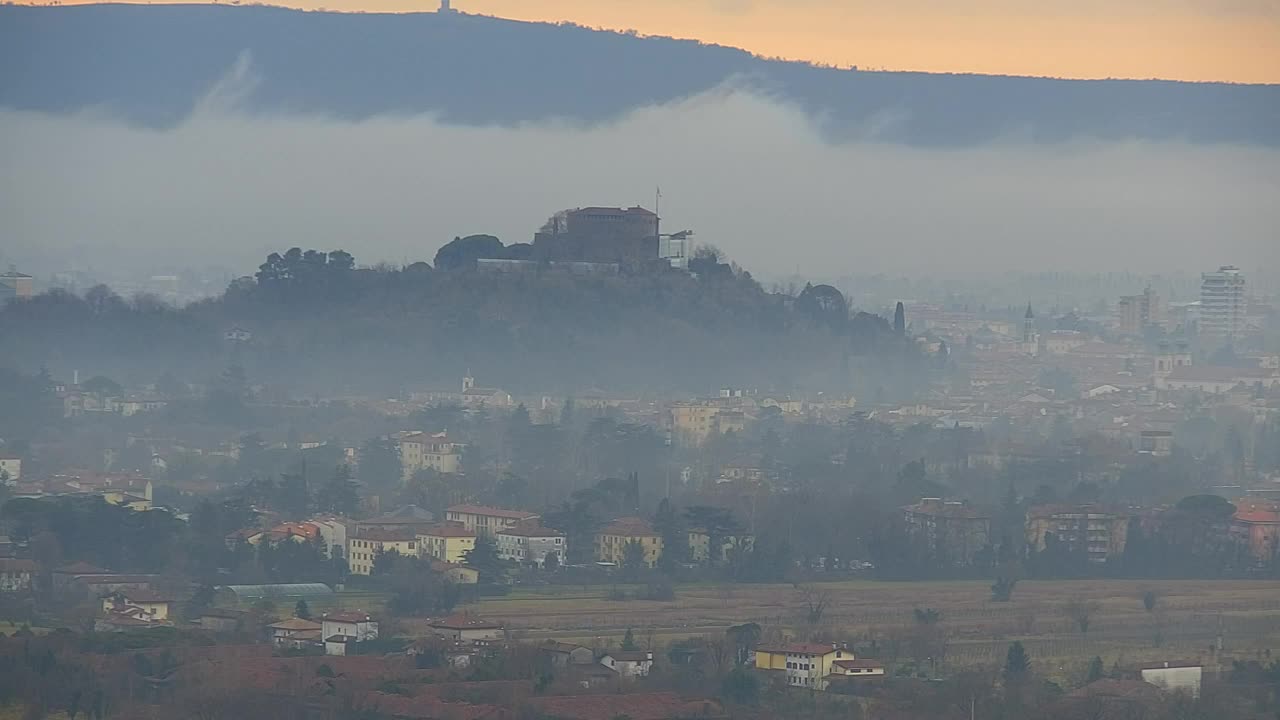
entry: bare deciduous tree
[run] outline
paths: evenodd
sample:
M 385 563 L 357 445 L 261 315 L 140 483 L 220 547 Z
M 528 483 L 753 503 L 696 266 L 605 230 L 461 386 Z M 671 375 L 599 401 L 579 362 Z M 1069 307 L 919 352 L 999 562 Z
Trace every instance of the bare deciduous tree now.
M 1079 598 L 1073 598 L 1063 605 L 1063 612 L 1077 627 L 1082 634 L 1087 634 L 1090 627 L 1092 616 L 1102 607 L 1098 601 Z

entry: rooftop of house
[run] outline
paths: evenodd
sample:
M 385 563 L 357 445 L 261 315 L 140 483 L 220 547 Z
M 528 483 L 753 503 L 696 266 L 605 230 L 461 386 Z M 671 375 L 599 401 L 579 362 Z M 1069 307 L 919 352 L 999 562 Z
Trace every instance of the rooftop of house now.
M 989 519 L 990 515 L 971 506 L 966 503 L 953 501 L 944 501 L 938 498 L 924 498 L 919 503 L 904 507 L 903 511 L 927 516 L 978 520 Z
M 563 653 L 567 653 L 582 649 L 589 649 L 584 646 L 572 643 L 568 643 L 550 640 L 540 646 L 542 650 L 549 652 Z
M 882 669 L 886 666 L 883 661 L 874 659 L 850 659 L 848 660 L 837 660 L 832 663 L 836 666 L 847 669 Z
M 1177 669 L 1198 668 L 1202 668 L 1204 664 L 1200 661 L 1182 660 L 1171 660 L 1167 661 L 1161 661 L 1139 665 L 1138 669 L 1143 671 L 1150 670 Z
M 172 603 L 176 601 L 174 594 L 145 588 L 120 591 L 114 594 L 119 596 L 131 603 Z
M 0 573 L 34 573 L 37 569 L 37 565 L 33 560 L 27 559 L 5 558 L 0 558 Z
M 421 530 L 418 534 L 423 536 L 432 537 L 457 538 L 476 538 L 476 532 L 467 529 L 462 525 L 458 523 L 441 523 Z
M 366 612 L 355 610 L 349 611 L 341 611 L 325 614 L 322 619 L 327 622 L 344 623 L 356 623 L 373 622 L 372 616 Z
M 564 533 L 544 526 L 535 520 L 518 523 L 518 524 L 512 527 L 500 531 L 499 534 L 504 535 L 524 537 L 564 537 Z
M 293 617 L 268 625 L 269 629 L 291 631 L 302 631 L 319 630 L 323 627 L 321 623 L 310 620 Z
M 807 655 L 825 655 L 841 649 L 830 644 L 816 643 L 805 643 L 793 643 L 771 646 L 764 646 L 757 648 L 757 652 L 764 652 L 772 654 Z
M 640 536 L 647 537 L 660 535 L 652 527 L 648 521 L 638 517 L 627 517 L 616 519 L 606 527 L 600 530 L 598 534 L 628 537 L 636 537 Z
M 470 504 L 461 504 L 448 507 L 446 512 L 451 513 L 479 515 L 517 520 L 525 520 L 538 518 L 538 514 L 529 511 L 517 510 Z
M 624 651 L 620 650 L 607 652 L 604 655 L 617 661 L 626 662 L 640 662 L 653 660 L 653 653 L 650 651 Z
M 111 571 L 98 567 L 83 561 L 78 561 L 71 564 L 58 568 L 53 571 L 55 574 L 74 575 L 82 575 L 109 574 Z
M 352 538 L 357 539 L 384 542 L 401 542 L 414 541 L 416 538 L 414 531 L 408 529 L 382 528 L 375 527 L 369 528 L 361 527 L 356 532 Z

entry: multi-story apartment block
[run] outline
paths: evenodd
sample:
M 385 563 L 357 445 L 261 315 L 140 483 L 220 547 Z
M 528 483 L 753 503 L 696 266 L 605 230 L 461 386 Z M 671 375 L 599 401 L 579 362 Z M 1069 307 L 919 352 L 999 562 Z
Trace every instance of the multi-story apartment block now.
M 555 556 L 555 563 L 562 566 L 565 562 L 567 550 L 566 536 L 562 533 L 542 526 L 535 521 L 529 521 L 498 531 L 496 535 L 499 558 L 516 562 L 523 566 L 531 566 L 544 567 L 548 556 Z
M 497 532 L 514 526 L 520 523 L 538 519 L 538 514 L 526 511 L 475 505 L 463 504 L 450 507 L 446 511 L 446 520 L 453 523 L 458 523 L 468 530 L 495 540 Z
M 596 560 L 623 565 L 626 559 L 627 546 L 632 543 L 636 543 L 641 547 L 645 564 L 652 568 L 656 565 L 663 552 L 663 540 L 660 534 L 655 531 L 649 523 L 641 518 L 629 517 L 617 519 L 596 534 Z
M 1123 554 L 1125 548 L 1130 516 L 1126 513 L 1097 505 L 1056 505 L 1031 508 L 1026 515 L 1026 540 L 1028 548 L 1033 551 L 1041 551 L 1047 548 L 1049 535 L 1070 552 L 1085 554 L 1091 563 L 1104 563 Z
M 923 498 L 919 503 L 902 508 L 904 526 L 912 540 L 925 548 L 942 564 L 960 566 L 971 565 L 977 552 L 990 545 L 990 515 L 961 502 L 945 501 L 939 498 Z

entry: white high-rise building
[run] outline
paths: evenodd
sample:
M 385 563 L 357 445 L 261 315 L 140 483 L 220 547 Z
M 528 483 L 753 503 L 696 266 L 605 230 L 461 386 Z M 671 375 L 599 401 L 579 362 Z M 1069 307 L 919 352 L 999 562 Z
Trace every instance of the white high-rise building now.
M 1198 319 L 1198 331 L 1203 338 L 1224 342 L 1234 341 L 1244 333 L 1246 309 L 1245 278 L 1238 268 L 1231 266 L 1222 266 L 1218 271 L 1202 274 L 1201 298 Z

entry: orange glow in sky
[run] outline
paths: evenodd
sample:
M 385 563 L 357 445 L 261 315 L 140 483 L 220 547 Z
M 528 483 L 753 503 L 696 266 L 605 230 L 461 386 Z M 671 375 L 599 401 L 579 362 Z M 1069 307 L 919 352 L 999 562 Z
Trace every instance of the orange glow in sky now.
M 571 21 L 583 25 L 687 38 L 743 48 L 759 54 L 860 68 L 1053 76 L 1079 78 L 1150 78 L 1280 84 L 1280 0 L 875 0 L 513 0 L 453 0 L 454 7 L 463 12 L 537 21 Z M 435 10 L 438 0 L 284 0 L 283 4 L 310 9 L 416 12 Z

